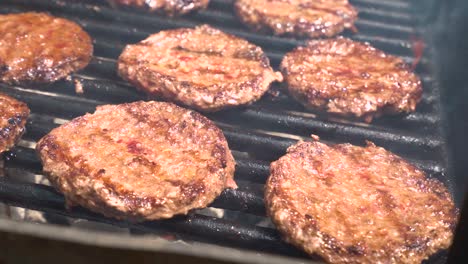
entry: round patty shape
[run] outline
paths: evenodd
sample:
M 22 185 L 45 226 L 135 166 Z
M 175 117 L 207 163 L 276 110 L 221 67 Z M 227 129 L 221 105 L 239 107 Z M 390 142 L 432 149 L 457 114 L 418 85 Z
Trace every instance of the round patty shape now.
M 265 200 L 268 213 L 279 230 L 289 242 L 301 248 L 310 254 L 318 254 L 330 263 L 419 263 L 440 249 L 444 249 L 450 246 L 458 214 L 450 195 L 442 183 L 434 179 L 427 179 L 424 173 L 394 154 L 369 142 L 365 148 L 346 144 L 330 146 L 317 142 L 300 142 L 288 149 L 287 154 L 271 164 L 271 173 L 266 186 Z
M 272 32 L 277 35 L 293 35 L 301 37 L 321 37 L 325 36 L 329 37 L 337 34 L 341 32 L 346 28 L 353 28 L 353 24 L 357 17 L 357 11 L 348 2 L 348 0 L 247 0 L 236 0 L 235 5 L 235 11 L 242 22 L 251 28 L 258 31 L 267 31 Z
M 109 217 L 134 221 L 140 221 L 169 218 L 178 214 L 186 214 L 191 209 L 207 207 L 226 187 L 237 187 L 233 179 L 235 163 L 222 131 L 209 120 L 198 113 L 165 102 L 139 102 L 126 104 L 99 106 L 94 114 L 87 114 L 53 130 L 38 142 L 37 149 L 43 164 L 43 170 L 53 185 L 64 194 L 68 205 L 78 204 Z
M 153 35 L 137 44 L 127 46 L 119 58 L 118 67 L 119 75 L 146 93 L 185 105 L 201 111 L 216 111 L 226 108 L 250 103 L 257 100 L 266 92 L 273 81 L 282 81 L 281 73 L 275 73 L 270 66 L 268 59 L 260 48 L 244 40 L 225 33 L 206 25 L 202 25 L 193 29 L 187 28 L 163 31 Z
M 11 147 L 15 145 L 25 131 L 25 125 L 30 112 L 30 111 L 26 104 L 8 96 L 0 93 L 0 153 L 10 149 Z
M 329 113 L 357 118 L 370 122 L 373 117 L 388 113 L 413 112 L 422 95 L 421 81 L 418 76 L 410 71 L 408 65 L 404 63 L 402 59 L 387 54 L 365 43 L 356 42 L 346 38 L 330 39 L 309 41 L 306 47 L 299 47 L 285 55 L 280 67 L 287 83 L 288 89 L 291 95 L 305 106 L 314 110 L 325 111 Z
M 26 83 L 33 82 L 46 83 L 53 82 L 85 67 L 90 61 L 93 51 L 91 39 L 87 33 L 83 31 L 81 27 L 75 23 L 61 18 L 54 17 L 44 13 L 34 13 L 24 13 L 4 15 L 0 15 L 0 81 L 7 83 Z
M 182 15 L 190 12 L 195 10 L 204 9 L 208 6 L 210 0 L 107 0 L 112 5 L 132 6 L 134 7 L 146 9 L 152 12 L 156 11 L 171 16 Z

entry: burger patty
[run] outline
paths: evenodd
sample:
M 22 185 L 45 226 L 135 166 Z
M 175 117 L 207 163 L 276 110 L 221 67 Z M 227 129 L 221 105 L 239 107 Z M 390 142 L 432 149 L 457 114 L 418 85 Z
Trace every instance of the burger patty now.
M 289 92 L 297 100 L 310 109 L 319 110 L 335 114 L 363 119 L 369 123 L 373 117 L 388 113 L 413 112 L 422 95 L 421 81 L 418 76 L 411 72 L 408 66 L 400 58 L 388 55 L 366 43 L 360 43 L 344 38 L 309 41 L 305 47 L 299 47 L 285 55 L 280 67 L 286 81 Z
M 147 94 L 182 104 L 201 111 L 215 111 L 226 108 L 250 103 L 259 99 L 268 89 L 271 82 L 283 80 L 281 74 L 274 72 L 270 66 L 268 59 L 260 48 L 244 40 L 222 32 L 207 25 L 203 25 L 193 29 L 187 28 L 163 31 L 153 35 L 137 44 L 126 46 L 118 61 L 118 69 L 119 75 Z
M 346 28 L 354 28 L 353 24 L 357 17 L 357 12 L 354 7 L 349 4 L 347 0 L 280 0 L 236 0 L 235 5 L 235 10 L 241 21 L 251 28 L 258 31 L 267 31 L 272 32 L 277 35 L 293 35 L 301 37 L 321 37 L 325 36 L 329 37 L 338 34 Z
M 0 81 L 7 83 L 13 83 L 36 82 L 44 83 L 53 82 L 65 77 L 71 73 L 85 67 L 90 61 L 93 51 L 91 39 L 87 33 L 83 31 L 81 27 L 75 23 L 61 18 L 54 17 L 44 13 L 32 13 L 25 13 L 0 15 Z
M 107 105 L 98 107 L 94 114 L 87 114 L 53 130 L 38 142 L 37 149 L 46 175 L 53 185 L 64 194 L 68 207 L 77 204 L 109 217 L 134 221 L 140 221 L 169 218 L 178 214 L 186 214 L 191 209 L 207 207 L 225 188 L 237 188 L 233 179 L 235 163 L 223 133 L 210 120 L 195 112 L 164 102 L 139 102 L 117 105 Z
M 8 96 L 0 93 L 0 153 L 10 149 L 19 139 L 25 131 L 25 125 L 30 112 L 30 111 L 26 104 Z
M 271 164 L 271 173 L 266 186 L 265 200 L 268 213 L 279 230 L 289 242 L 311 254 L 317 254 L 330 263 L 419 263 L 441 249 L 449 248 L 458 216 L 457 210 L 448 191 L 440 181 L 426 178 L 424 173 L 396 155 L 369 142 L 365 148 L 346 144 L 330 146 L 317 142 L 301 142 L 288 149 L 287 154 Z
M 131 6 L 146 9 L 150 11 L 156 11 L 171 16 L 182 15 L 191 12 L 195 10 L 204 9 L 208 6 L 210 0 L 107 0 L 112 5 Z

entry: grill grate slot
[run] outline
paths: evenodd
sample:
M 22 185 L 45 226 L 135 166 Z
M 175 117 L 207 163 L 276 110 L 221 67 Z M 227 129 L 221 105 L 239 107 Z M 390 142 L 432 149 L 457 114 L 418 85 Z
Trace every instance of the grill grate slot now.
M 239 185 L 239 190 L 226 190 L 210 207 L 224 209 L 224 216 L 211 217 L 195 212 L 187 217 L 141 224 L 132 224 L 105 218 L 82 208 L 74 208 L 70 211 L 64 209 L 63 197 L 51 187 L 18 179 L 13 174 L 0 179 L 0 200 L 12 205 L 64 216 L 106 223 L 131 229 L 136 233 L 175 234 L 184 241 L 200 241 L 214 244 L 302 258 L 307 258 L 304 254 L 283 242 L 275 229 L 259 225 L 266 224 L 245 219 L 266 219 L 263 201 L 263 186 L 269 174 L 269 163 L 285 153 L 285 149 L 298 140 L 316 134 L 329 143 L 351 142 L 357 144 L 364 144 L 366 140 L 370 140 L 406 158 L 433 177 L 440 179 L 451 188 L 451 182 L 446 174 L 445 145 L 440 129 L 441 124 L 438 86 L 432 75 L 430 58 L 425 55 L 416 69 L 422 79 L 424 88 L 423 99 L 416 112 L 405 116 L 385 117 L 368 124 L 318 116 L 306 110 L 284 93 L 278 85 L 271 88 L 279 91 L 279 96 L 268 95 L 251 106 L 209 114 L 224 132 L 237 162 L 235 178 Z M 141 100 L 147 98 L 116 75 L 116 60 L 126 44 L 137 42 L 160 30 L 208 23 L 259 45 L 265 50 L 273 65 L 277 67 L 285 53 L 302 44 L 305 40 L 277 37 L 251 32 L 240 23 L 232 12 L 232 0 L 211 0 L 208 10 L 175 19 L 169 19 L 142 11 L 130 9 L 115 10 L 106 5 L 106 1 L 81 0 L 86 3 L 54 0 L 48 1 L 14 0 L 3 0 L 0 4 L 0 13 L 34 11 L 44 11 L 79 22 L 94 39 L 95 56 L 87 68 L 72 76 L 83 84 L 85 94 L 79 95 L 75 94 L 73 82 L 61 81 L 48 85 L 12 86 L 0 84 L 0 92 L 6 93 L 28 103 L 32 111 L 22 143 L 4 156 L 6 171 L 21 171 L 35 175 L 41 175 L 41 165 L 30 142 L 35 142 L 60 123 L 95 110 L 96 106 L 109 103 L 120 103 Z M 350 0 L 361 11 L 356 25 L 360 32 L 355 35 L 345 31 L 344 35 L 359 41 L 367 41 L 378 48 L 401 57 L 408 63 L 413 63 L 412 38 L 418 35 L 417 19 L 410 1 L 372 0 Z M 437 257 L 431 262 L 440 263 L 441 259 Z
M 304 256 L 304 254 L 281 241 L 276 231 L 270 228 L 254 227 L 213 217 L 203 216 L 205 215 L 192 214 L 188 217 L 179 217 L 169 220 L 139 224 L 135 224 L 109 219 L 105 219 L 101 216 L 80 208 L 69 211 L 65 209 L 63 197 L 50 187 L 37 184 L 14 182 L 0 177 L 0 191 L 2 200 L 8 202 L 12 205 L 17 205 L 22 207 L 44 211 L 69 217 L 101 222 L 115 225 L 121 227 L 125 227 L 141 231 L 145 233 L 154 233 L 160 231 L 164 231 L 184 237 L 187 232 L 189 236 L 197 235 L 213 242 L 219 242 L 242 248 L 254 249 L 269 252 L 275 252 L 290 256 Z

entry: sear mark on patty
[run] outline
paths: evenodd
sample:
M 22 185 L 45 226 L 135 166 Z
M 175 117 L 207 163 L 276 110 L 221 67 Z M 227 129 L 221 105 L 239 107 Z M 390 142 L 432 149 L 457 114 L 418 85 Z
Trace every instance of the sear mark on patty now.
M 120 56 L 118 63 L 118 72 L 121 77 L 149 95 L 162 98 L 202 111 L 210 112 L 241 105 L 249 104 L 259 99 L 268 89 L 271 83 L 275 81 L 282 81 L 281 73 L 273 71 L 266 56 L 260 47 L 254 45 L 244 40 L 222 32 L 207 25 L 203 25 L 195 28 L 186 28 L 162 31 L 135 45 L 128 45 Z
M 24 134 L 26 122 L 30 112 L 29 108 L 26 104 L 4 94 L 0 94 L 0 153 L 8 150 L 15 145 L 22 135 Z
M 348 28 L 355 30 L 353 25 L 357 17 L 357 12 L 355 8 L 348 3 L 348 0 L 291 0 L 287 1 L 283 0 L 235 0 L 235 12 L 241 21 L 255 31 L 260 31 L 271 32 L 276 35 L 289 35 L 301 37 L 309 37 L 313 38 L 320 37 L 330 37 L 335 35 Z
M 175 215 L 184 214 L 193 209 L 206 207 L 210 203 L 226 188 L 236 188 L 233 178 L 235 163 L 222 131 L 205 117 L 195 112 L 182 108 L 170 103 L 150 101 L 152 102 L 138 102 L 118 105 L 107 105 L 98 107 L 95 113 L 85 115 L 55 129 L 38 142 L 37 149 L 46 174 L 51 182 L 65 197 L 68 205 L 79 205 L 112 218 L 140 221 L 169 218 Z
M 316 111 L 353 118 L 362 119 L 367 122 L 371 122 L 373 118 L 386 114 L 406 113 L 415 111 L 416 106 L 422 95 L 422 87 L 420 78 L 410 70 L 400 58 L 386 54 L 366 43 L 362 43 L 339 37 L 341 38 L 311 41 L 304 47 L 299 47 L 285 55 L 280 67 L 285 79 L 289 93 L 298 101 L 306 107 Z
M 330 263 L 419 263 L 433 254 L 450 246 L 458 216 L 458 211 L 446 187 L 439 180 L 426 178 L 423 172 L 396 155 L 369 142 L 366 148 L 345 144 L 331 146 L 317 142 L 300 142 L 288 149 L 287 154 L 271 164 L 271 172 L 265 188 L 265 201 L 268 214 L 286 240 L 310 254 L 320 256 Z

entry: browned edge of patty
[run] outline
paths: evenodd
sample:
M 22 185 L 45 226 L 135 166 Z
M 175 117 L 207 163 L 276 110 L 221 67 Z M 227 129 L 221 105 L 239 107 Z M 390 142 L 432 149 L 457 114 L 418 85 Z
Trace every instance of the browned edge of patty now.
M 328 262 L 335 263 L 418 263 L 440 250 L 449 248 L 458 217 L 458 211 L 446 187 L 439 180 L 426 178 L 424 173 L 398 156 L 369 142 L 365 148 L 346 144 L 329 146 L 319 142 L 300 142 L 288 148 L 287 154 L 271 164 L 270 175 L 265 186 L 265 198 L 267 213 L 283 236 L 285 240 L 312 255 L 318 254 Z M 361 171 L 360 167 L 376 161 L 367 159 L 383 160 L 394 165 L 390 170 L 409 172 L 412 175 L 402 175 L 405 186 L 391 190 L 385 189 L 392 185 L 379 187 L 377 175 L 362 175 L 366 170 Z M 359 188 L 375 191 L 380 204 L 370 204 L 385 212 L 389 230 L 386 235 L 380 232 L 382 227 L 379 219 L 370 210 L 368 214 L 355 206 L 366 205 L 367 192 L 362 192 L 360 198 L 354 195 Z M 348 226 L 344 234 L 349 237 L 360 237 L 362 232 L 372 230 L 374 236 L 369 240 L 362 240 L 355 244 L 351 240 L 344 241 L 323 230 L 338 230 L 337 225 Z M 394 206 L 403 196 L 410 199 L 410 193 L 420 198 L 423 194 L 427 199 L 423 202 L 416 200 L 401 210 L 409 210 L 405 215 L 408 219 L 396 219 L 399 208 Z M 341 175 L 328 168 L 334 161 L 338 167 L 348 163 L 355 164 L 355 174 L 349 169 L 343 172 L 357 179 L 340 179 Z M 361 216 L 353 213 L 355 209 L 374 220 L 377 226 L 361 223 Z M 402 224 L 398 238 L 405 240 L 399 242 L 388 233 L 396 230 L 392 224 Z M 361 184 L 355 186 L 351 189 L 343 189 L 340 193 L 341 184 L 345 184 L 349 181 L 362 181 Z M 320 209 L 322 205 L 334 213 L 333 219 L 324 218 L 327 214 Z M 389 164 L 385 163 L 377 168 L 382 171 L 374 173 L 390 173 L 384 176 L 392 177 L 391 172 L 384 171 Z M 320 194 L 321 185 L 328 186 L 322 192 L 329 192 L 328 188 L 337 188 L 334 194 Z M 437 225 L 423 220 L 430 215 L 431 220 L 437 218 Z M 324 200 L 334 196 L 344 203 Z M 417 222 L 405 222 L 420 218 L 422 226 L 418 226 Z M 298 186 L 294 185 L 294 177 L 299 177 Z M 353 233 L 356 227 L 347 222 L 358 224 L 357 233 Z M 309 188 L 313 192 L 298 195 Z M 298 168 L 302 175 L 293 174 Z M 307 172 L 317 170 L 316 176 Z M 371 248 L 376 245 L 371 243 L 381 244 L 379 248 Z M 435 225 L 434 230 L 424 225 Z M 336 161 L 334 155 L 342 155 Z M 421 207 L 425 201 L 427 210 Z M 424 211 L 422 216 L 414 213 Z M 310 180 L 302 179 L 310 176 Z
M 138 89 L 148 94 L 148 95 L 178 103 L 203 112 L 212 112 L 237 106 L 249 104 L 261 98 L 269 88 L 270 84 L 275 81 L 282 81 L 282 75 L 278 72 L 274 72 L 269 63 L 269 60 L 260 47 L 254 45 L 244 40 L 211 27 L 207 25 L 202 25 L 195 28 L 184 28 L 162 31 L 151 36 L 148 39 L 136 44 L 127 46 L 119 57 L 118 66 L 118 72 L 121 77 L 128 81 Z M 198 84 L 188 81 L 180 81 L 177 76 L 168 75 L 157 71 L 148 66 L 148 62 L 132 56 L 133 50 L 143 46 L 150 46 L 155 45 L 148 40 L 156 37 L 161 34 L 166 34 L 166 38 L 174 38 L 182 36 L 189 36 L 194 32 L 198 32 L 201 34 L 214 35 L 219 36 L 220 41 L 228 41 L 232 46 L 242 45 L 249 50 L 242 51 L 235 55 L 248 60 L 257 61 L 262 70 L 260 74 L 247 81 L 241 82 L 235 81 L 218 83 L 210 85 Z M 178 43 L 174 42 L 174 47 L 178 47 Z
M 280 69 L 285 79 L 285 85 L 292 96 L 307 108 L 319 112 L 363 121 L 370 123 L 373 118 L 388 114 L 410 113 L 415 111 L 417 105 L 421 99 L 423 90 L 420 78 L 410 70 L 409 66 L 400 58 L 388 54 L 366 43 L 357 42 L 347 38 L 339 37 L 338 38 L 310 41 L 304 46 L 298 47 L 286 54 L 281 63 Z M 325 56 L 332 56 L 330 61 L 324 60 Z M 314 56 L 319 57 L 322 61 L 318 61 Z M 304 62 L 308 57 L 312 61 Z M 367 67 L 361 71 L 360 67 Z
M 4 94 L 0 93 L 0 153 L 8 150 L 13 147 L 25 132 L 25 127 L 27 119 L 30 113 L 28 106 L 24 103 Z
M 69 207 L 77 204 L 109 217 L 136 222 L 169 218 L 177 214 L 186 214 L 189 210 L 206 207 L 210 203 L 226 188 L 237 188 L 236 184 L 233 179 L 235 167 L 235 162 L 222 131 L 210 120 L 194 111 L 182 108 L 170 103 L 160 102 L 140 102 L 111 106 L 99 106 L 94 114 L 88 114 L 74 119 L 68 123 L 53 130 L 39 141 L 36 148 L 44 167 L 44 172 L 55 188 L 64 194 Z M 208 173 L 190 182 L 186 175 L 176 175 L 166 179 L 164 174 L 160 178 L 158 164 L 144 153 L 147 150 L 151 151 L 156 146 L 141 146 L 133 142 L 127 143 L 109 141 L 107 148 L 118 147 L 122 144 L 126 145 L 127 151 L 112 151 L 120 158 L 130 159 L 132 164 L 138 164 L 143 169 L 153 171 L 157 175 L 156 182 L 163 185 L 155 186 L 156 196 L 149 195 L 143 196 L 135 191 L 135 188 L 151 188 L 146 185 L 142 187 L 138 185 L 139 181 L 155 182 L 149 178 L 137 178 L 142 176 L 125 174 L 127 179 L 133 178 L 133 182 L 115 182 L 120 175 L 107 175 L 118 168 L 114 167 L 108 167 L 104 164 L 98 168 L 92 167 L 93 161 L 85 159 L 83 154 L 76 154 L 72 157 L 71 146 L 78 146 L 88 149 L 84 144 L 94 144 L 103 138 L 110 141 L 109 135 L 114 135 L 112 131 L 96 131 L 90 135 L 97 139 L 91 143 L 89 138 L 82 138 L 81 134 L 86 133 L 83 127 L 86 123 L 93 127 L 92 121 L 100 128 L 99 120 L 94 120 L 97 112 L 112 116 L 118 108 L 134 117 L 137 123 L 147 123 L 157 131 L 159 121 L 166 129 L 165 122 L 169 122 L 169 130 L 164 134 L 167 142 L 173 146 L 171 135 L 184 137 L 183 130 L 193 124 L 202 127 L 196 133 L 200 133 L 198 138 L 204 142 L 203 135 L 208 132 L 216 137 L 210 139 L 215 144 L 210 146 L 202 145 L 198 147 L 213 150 L 211 161 L 204 168 Z M 167 119 L 151 118 L 147 114 L 161 113 L 165 111 L 165 116 L 174 115 L 181 117 L 188 115 L 183 123 L 170 123 Z M 84 140 L 78 144 L 62 142 L 63 135 L 78 134 L 77 140 Z M 166 191 L 158 188 L 168 188 L 175 188 L 174 193 L 169 197 L 161 197 L 160 194 Z M 111 163 L 120 162 L 113 155 L 101 157 Z M 134 133 L 129 126 L 130 131 L 121 136 L 128 137 Z M 170 159 L 175 156 L 164 153 L 158 154 Z M 122 171 L 133 171 L 130 169 L 122 168 Z M 98 152 L 88 155 L 103 155 Z M 114 118 L 124 118 L 123 122 L 127 122 L 124 116 Z M 152 138 L 146 138 L 150 142 L 154 142 Z
M 87 66 L 92 57 L 93 51 L 92 41 L 89 35 L 76 23 L 65 19 L 56 17 L 43 13 L 28 12 L 15 14 L 0 15 L 0 36 L 2 36 L 0 48 L 0 81 L 11 84 L 26 83 L 50 83 L 66 77 L 71 73 L 82 69 Z
M 197 10 L 201 10 L 206 9 L 209 3 L 209 0 L 192 0 L 188 1 L 184 0 L 107 0 L 111 6 L 115 7 L 120 6 L 127 6 L 147 10 L 151 12 L 157 12 L 171 17 L 183 15 Z
M 315 38 L 320 37 L 330 37 L 338 34 L 345 29 L 351 29 L 355 31 L 354 23 L 357 19 L 358 13 L 354 7 L 348 3 L 344 7 L 347 12 L 334 10 L 335 6 L 325 7 L 310 2 L 306 4 L 310 8 L 324 13 L 330 15 L 332 14 L 337 16 L 336 21 L 327 21 L 322 18 L 310 19 L 304 18 L 303 16 L 295 17 L 294 21 L 290 21 L 291 13 L 282 14 L 272 13 L 273 11 L 266 8 L 260 11 L 249 3 L 257 0 L 236 0 L 234 4 L 234 11 L 241 21 L 252 30 L 262 32 L 271 33 L 282 36 L 291 36 Z M 271 2 L 268 0 L 262 0 L 260 2 Z M 305 10 L 308 7 L 300 7 Z M 268 12 L 264 15 L 262 12 Z M 285 1 L 276 1 L 279 2 L 287 2 Z M 266 5 L 272 4 L 268 3 Z

